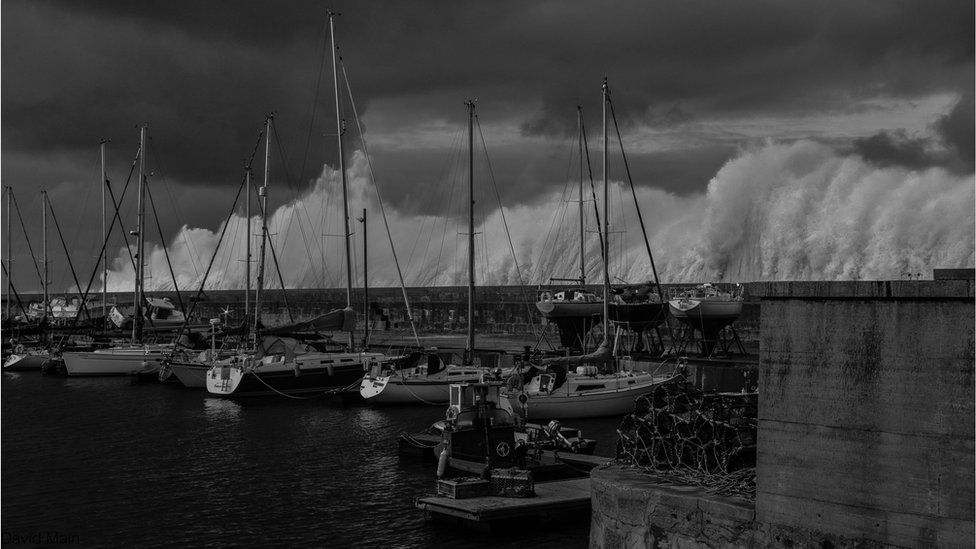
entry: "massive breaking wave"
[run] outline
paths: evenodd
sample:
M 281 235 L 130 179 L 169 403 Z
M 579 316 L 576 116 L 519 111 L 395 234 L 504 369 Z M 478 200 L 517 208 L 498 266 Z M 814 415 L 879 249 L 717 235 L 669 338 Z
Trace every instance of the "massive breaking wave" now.
M 922 171 L 877 167 L 854 155 L 844 155 L 828 146 L 809 140 L 785 144 L 769 142 L 742 151 L 715 174 L 704 194 L 680 197 L 654 188 L 637 190 L 658 272 L 663 282 L 798 280 L 898 279 L 913 276 L 930 277 L 933 268 L 974 267 L 974 177 L 933 168 Z M 550 231 L 555 205 L 563 200 L 555 193 L 533 205 L 506 207 L 504 213 L 518 261 L 513 259 L 498 209 L 487 215 L 479 230 L 478 284 L 538 284 L 553 276 L 574 276 L 579 270 L 578 236 L 569 231 L 556 241 Z M 345 285 L 344 254 L 342 250 L 338 174 L 327 166 L 310 192 L 275 211 L 269 221 L 276 255 L 287 288 L 340 287 Z M 465 240 L 453 237 L 434 254 L 424 241 L 434 239 L 436 223 L 449 224 L 447 217 L 402 215 L 387 208 L 388 218 L 407 286 L 466 284 Z M 365 206 L 369 221 L 369 282 L 371 286 L 397 286 L 399 281 L 363 155 L 356 153 L 348 170 L 352 218 Z M 637 282 L 651 279 L 650 263 L 634 215 L 614 212 L 610 267 L 614 280 Z M 221 231 L 184 227 L 168 248 L 181 290 L 198 288 Z M 228 238 L 217 255 L 206 289 L 243 289 L 245 218 L 236 215 L 226 222 Z M 172 289 L 162 248 L 156 246 L 148 256 L 149 270 L 155 274 L 147 289 Z M 116 258 L 108 289 L 118 291 L 131 289 L 132 267 L 124 248 Z M 586 247 L 591 281 L 599 281 L 599 245 L 594 236 Z M 266 286 L 280 286 L 270 258 Z M 617 193 L 629 193 L 619 182 L 615 184 Z

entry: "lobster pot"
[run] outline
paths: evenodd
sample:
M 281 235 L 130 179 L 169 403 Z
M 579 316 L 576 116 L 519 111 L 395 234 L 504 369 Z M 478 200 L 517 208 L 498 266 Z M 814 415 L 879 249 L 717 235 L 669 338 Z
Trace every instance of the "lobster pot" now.
M 437 495 L 455 499 L 462 499 L 478 497 L 490 495 L 491 484 L 487 480 L 483 480 L 479 478 L 459 478 L 455 479 L 442 479 L 437 481 Z
M 515 468 L 508 469 L 493 469 L 491 473 L 491 494 L 495 496 L 510 497 L 535 497 L 533 476 L 531 471 Z

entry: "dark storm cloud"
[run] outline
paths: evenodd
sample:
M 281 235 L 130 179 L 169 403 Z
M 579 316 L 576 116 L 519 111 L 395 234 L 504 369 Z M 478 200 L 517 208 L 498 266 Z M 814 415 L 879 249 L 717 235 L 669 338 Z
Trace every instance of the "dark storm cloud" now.
M 974 157 L 976 146 L 974 104 L 972 89 L 961 97 L 949 112 L 937 119 L 933 126 L 935 137 L 911 137 L 904 130 L 883 131 L 869 137 L 853 140 L 854 150 L 867 160 L 881 166 L 901 166 L 911 169 L 921 169 L 937 166 L 943 167 L 958 173 L 972 173 L 974 169 Z
M 414 119 L 438 117 L 461 121 L 463 113 L 441 99 L 478 97 L 498 103 L 494 120 L 510 119 L 527 136 L 565 136 L 575 131 L 574 106 L 582 101 L 591 120 L 598 120 L 600 80 L 609 75 L 618 119 L 624 130 L 637 124 L 656 127 L 721 118 L 845 111 L 855 100 L 874 97 L 908 98 L 971 86 L 973 75 L 973 5 L 969 2 L 645 2 L 600 3 L 337 2 L 339 41 L 363 116 L 380 100 L 416 97 Z M 266 113 L 273 109 L 297 185 L 307 185 L 312 167 L 334 162 L 333 139 L 326 135 L 334 124 L 329 63 L 322 64 L 326 5 L 312 1 L 269 4 L 265 2 L 34 2 L 4 2 L 3 33 L 3 150 L 41 158 L 55 150 L 88 158 L 101 137 L 113 138 L 113 159 L 131 158 L 138 123 L 151 125 L 156 169 L 181 184 L 234 186 Z M 426 161 L 390 158 L 381 162 L 402 180 Z M 687 163 L 657 169 L 700 174 L 694 148 L 687 151 Z M 706 177 L 694 185 L 673 185 L 690 192 L 704 188 Z M 314 99 L 320 86 L 313 131 L 309 131 Z M 727 142 L 695 147 L 715 151 Z M 115 172 L 124 171 L 124 162 L 114 161 Z M 647 176 L 640 180 L 674 180 Z
M 976 155 L 976 132 L 973 127 L 976 123 L 976 109 L 974 109 L 974 93 L 971 88 L 960 100 L 948 114 L 940 118 L 935 124 L 935 128 L 946 145 L 958 160 L 959 171 L 970 172 L 974 171 L 974 155 Z

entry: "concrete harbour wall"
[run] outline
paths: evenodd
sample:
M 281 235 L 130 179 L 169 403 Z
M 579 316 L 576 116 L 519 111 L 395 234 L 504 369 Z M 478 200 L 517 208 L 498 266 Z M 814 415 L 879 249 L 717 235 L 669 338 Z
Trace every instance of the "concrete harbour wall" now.
M 974 284 L 972 280 L 938 280 L 934 281 L 767 283 L 750 284 L 750 292 L 761 301 L 758 451 L 754 508 L 723 504 L 723 500 L 694 489 L 676 496 L 673 488 L 621 468 L 595 472 L 590 547 L 973 547 L 975 498 L 974 493 L 976 392 L 974 388 Z

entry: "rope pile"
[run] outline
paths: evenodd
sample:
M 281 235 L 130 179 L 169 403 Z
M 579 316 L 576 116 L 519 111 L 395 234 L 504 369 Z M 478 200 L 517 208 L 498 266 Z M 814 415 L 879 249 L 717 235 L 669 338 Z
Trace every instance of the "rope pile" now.
M 617 459 L 657 474 L 666 473 L 680 481 L 705 487 L 716 493 L 754 498 L 757 428 L 757 393 L 730 393 L 702 392 L 682 380 L 663 384 L 650 394 L 636 399 L 635 412 L 625 417 L 618 429 Z

